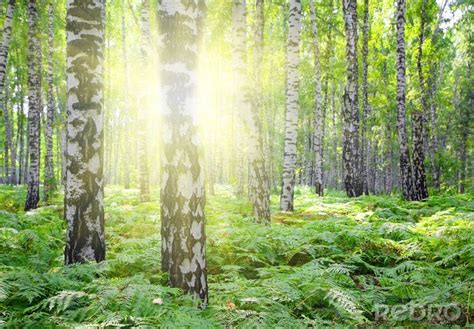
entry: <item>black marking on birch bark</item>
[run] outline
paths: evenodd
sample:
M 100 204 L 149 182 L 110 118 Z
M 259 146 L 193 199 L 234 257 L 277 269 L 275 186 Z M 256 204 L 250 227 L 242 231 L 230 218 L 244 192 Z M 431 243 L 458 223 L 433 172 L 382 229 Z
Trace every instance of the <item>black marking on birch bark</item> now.
M 427 113 L 428 105 L 423 68 L 422 66 L 423 54 L 423 48 L 425 36 L 426 6 L 426 0 L 423 0 L 421 10 L 421 18 L 418 53 L 417 60 L 417 66 L 421 96 L 421 109 L 416 109 L 412 114 L 412 123 L 413 127 L 412 131 L 413 135 L 413 142 L 414 146 L 413 151 L 413 181 L 415 193 L 415 200 L 422 200 L 428 198 L 428 192 L 426 184 L 426 178 L 424 164 L 425 157 L 424 152 L 426 139 L 424 125 L 424 114 Z
M 289 29 L 287 43 L 287 77 L 286 96 L 284 146 L 282 186 L 280 198 L 280 209 L 284 211 L 294 211 L 293 199 L 294 197 L 295 174 L 297 154 L 296 145 L 297 135 L 298 113 L 299 109 L 298 102 L 298 95 L 299 81 L 298 77 L 299 55 L 300 28 L 301 10 L 301 2 L 298 0 L 290 0 Z
M 179 287 L 202 301 L 201 306 L 206 306 L 208 297 L 207 279 L 205 222 L 204 209 L 205 204 L 204 185 L 204 175 L 201 165 L 197 128 L 193 117 L 194 113 L 197 80 L 196 82 L 198 39 L 198 1 L 170 0 L 163 0 L 159 9 L 159 20 L 162 44 L 159 48 L 160 52 L 162 93 L 164 106 L 163 121 L 163 153 L 161 159 L 162 175 L 160 197 L 161 206 L 162 234 L 161 264 L 163 270 L 168 272 L 171 286 Z
M 39 70 L 40 64 L 39 57 L 41 50 L 39 42 L 38 29 L 38 14 L 36 6 L 36 1 L 30 0 L 28 5 L 29 21 L 28 66 L 28 85 L 29 89 L 28 96 L 29 103 L 28 116 L 28 134 L 29 156 L 29 166 L 27 180 L 28 185 L 27 194 L 25 205 L 25 211 L 37 208 L 39 200 L 39 182 L 40 160 L 40 144 L 41 122 L 40 113 L 41 109 L 40 90 L 40 75 Z
M 78 262 L 101 261 L 105 259 L 104 213 L 103 206 L 103 124 L 102 119 L 103 85 L 102 73 L 104 40 L 103 29 L 103 22 L 104 0 L 67 0 L 67 50 L 68 98 L 66 167 L 65 218 L 68 224 L 67 239 L 65 251 L 65 263 L 70 264 Z
M 412 174 L 412 169 L 409 150 L 406 123 L 406 80 L 405 49 L 405 13 L 406 7 L 405 0 L 397 0 L 397 127 L 400 150 L 400 171 L 402 195 L 407 200 L 412 200 L 414 196 Z
M 46 149 L 44 173 L 44 199 L 45 203 L 48 203 L 50 197 L 56 187 L 54 172 L 53 147 L 53 128 L 55 112 L 53 92 L 53 61 L 54 45 L 53 41 L 54 33 L 54 11 L 53 4 L 50 4 L 48 11 L 49 26 L 48 37 L 48 44 L 49 50 L 47 74 L 48 91 L 47 98 L 47 122 L 45 131 Z
M 358 96 L 358 76 L 357 29 L 357 17 L 356 0 L 343 0 L 343 6 L 346 36 L 347 77 L 347 81 L 344 96 L 344 105 L 343 109 L 344 129 L 343 158 L 345 170 L 345 176 L 344 180 L 345 184 L 346 192 L 349 197 L 356 197 L 362 195 L 362 186 L 360 178 L 359 121 Z

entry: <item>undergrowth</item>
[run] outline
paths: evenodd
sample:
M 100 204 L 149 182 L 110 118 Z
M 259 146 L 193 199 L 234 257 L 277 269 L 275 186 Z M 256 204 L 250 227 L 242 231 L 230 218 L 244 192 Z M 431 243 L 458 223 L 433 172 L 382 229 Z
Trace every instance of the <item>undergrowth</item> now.
M 205 310 L 199 310 L 193 300 L 176 289 L 167 287 L 167 276 L 160 271 L 159 201 L 139 203 L 138 191 L 109 188 L 106 195 L 106 226 L 107 262 L 63 267 L 63 255 L 65 223 L 62 218 L 61 196 L 56 197 L 54 205 L 23 214 L 24 189 L 2 187 L 0 191 L 0 326 L 7 328 L 39 328 L 84 326 L 97 327 L 164 327 L 175 328 L 240 327 L 244 328 L 263 327 L 295 328 L 318 327 L 469 326 L 473 319 L 474 237 L 474 203 L 472 195 L 435 196 L 424 202 L 406 203 L 394 197 L 373 196 L 348 199 L 335 192 L 319 199 L 306 189 L 299 189 L 296 194 L 296 213 L 280 213 L 274 207 L 271 227 L 254 225 L 248 203 L 234 195 L 229 187 L 219 186 L 216 196 L 210 196 L 207 207 L 208 261 L 210 304 Z M 438 316 L 413 317 L 406 313 L 414 307 L 426 311 L 433 305 L 455 305 L 460 315 L 455 319 Z M 377 313 L 382 309 L 391 309 L 400 305 L 402 312 L 386 312 L 384 317 Z M 277 197 L 272 195 L 272 204 L 277 206 Z

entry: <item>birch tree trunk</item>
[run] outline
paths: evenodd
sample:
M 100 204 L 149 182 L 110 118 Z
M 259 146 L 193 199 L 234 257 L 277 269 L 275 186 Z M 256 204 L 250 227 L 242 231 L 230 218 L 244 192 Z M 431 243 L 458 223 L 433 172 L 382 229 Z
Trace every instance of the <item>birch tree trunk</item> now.
M 315 191 L 319 196 L 323 196 L 324 189 L 323 184 L 322 160 L 323 158 L 323 143 L 322 139 L 323 123 L 321 81 L 321 75 L 320 54 L 318 32 L 318 28 L 316 18 L 315 0 L 311 0 L 310 5 L 310 11 L 313 39 L 314 68 L 315 74 L 315 96 L 314 119 L 313 147 L 314 149 L 314 181 Z
M 429 83 L 430 113 L 431 128 L 430 151 L 430 156 L 432 179 L 434 188 L 438 191 L 440 190 L 440 166 L 438 160 L 438 149 L 439 147 L 437 125 L 437 106 L 436 102 L 437 86 L 437 77 L 438 73 L 436 68 L 431 70 L 431 75 L 428 82 Z M 436 64 L 431 64 L 436 67 Z
M 349 197 L 356 197 L 362 194 L 362 188 L 360 176 L 359 123 L 358 94 L 358 71 L 357 38 L 357 0 L 343 0 L 343 6 L 346 37 L 347 75 L 347 81 L 344 93 L 344 109 L 343 107 L 344 131 L 343 157 L 345 172 L 345 176 L 344 180 L 345 184 L 346 192 Z
M 5 127 L 4 163 L 5 169 L 5 184 L 12 183 L 12 177 L 10 174 L 10 152 L 12 152 L 13 145 L 12 138 L 12 125 L 10 119 L 5 88 L 6 72 L 8 57 L 9 46 L 11 38 L 13 16 L 15 5 L 15 0 L 9 0 L 2 34 L 2 42 L 0 46 L 0 100 L 1 98 L 0 107 L 4 107 L 3 111 Z M 12 166 L 15 164 L 12 158 Z
M 104 0 L 79 1 L 67 0 L 67 88 L 68 92 L 67 125 L 67 146 L 66 157 L 67 165 L 65 197 L 65 218 L 68 224 L 65 254 L 65 263 L 70 264 L 80 262 L 95 261 L 99 262 L 105 260 L 105 243 L 103 197 L 103 65 L 104 39 L 104 15 L 105 5 Z
M 297 154 L 297 149 L 296 144 L 297 140 L 298 118 L 299 107 L 298 102 L 299 76 L 298 72 L 299 62 L 300 22 L 301 18 L 301 4 L 300 0 L 290 0 L 289 30 L 288 35 L 286 61 L 287 68 L 286 77 L 286 100 L 285 123 L 285 129 L 284 136 L 285 136 L 284 149 L 282 187 L 280 199 L 280 210 L 285 211 L 293 211 L 294 207 L 293 203 L 295 182 L 295 174 Z
M 419 38 L 417 65 L 421 97 L 421 109 L 416 109 L 412 114 L 412 122 L 413 126 L 412 130 L 413 134 L 413 143 L 414 147 L 413 152 L 413 172 L 415 196 L 415 200 L 422 200 L 428 198 L 428 193 L 426 183 L 426 178 L 424 164 L 425 155 L 424 152 L 425 139 L 424 128 L 424 113 L 428 113 L 428 105 L 424 74 L 422 65 L 423 55 L 423 48 L 425 36 L 426 10 L 426 0 L 423 0 L 421 11 L 421 22 Z
M 51 3 L 48 10 L 49 25 L 48 38 L 48 46 L 49 50 L 47 78 L 48 88 L 47 111 L 47 120 L 45 132 L 46 146 L 46 150 L 44 174 L 44 200 L 47 204 L 56 186 L 54 174 L 53 147 L 53 128 L 55 113 L 53 93 L 53 64 L 54 44 L 53 40 L 54 34 L 54 15 L 54 9 Z
M 25 133 L 24 124 L 24 101 L 23 88 L 20 82 L 19 91 L 20 99 L 18 112 L 17 113 L 18 137 L 17 139 L 19 151 L 18 165 L 18 184 L 22 184 L 24 179 L 23 173 L 24 169 L 24 137 Z
M 15 158 L 13 155 L 13 117 L 10 117 L 9 102 L 10 95 L 9 94 L 10 89 L 9 87 L 8 78 L 6 82 L 7 87 L 3 89 L 3 97 L 0 102 L 0 108 L 4 107 L 3 108 L 3 115 L 5 130 L 4 153 L 4 171 L 5 175 L 4 184 L 13 184 L 14 175 L 12 176 L 11 172 L 15 162 Z
M 397 130 L 400 149 L 400 173 L 402 194 L 405 200 L 412 200 L 413 194 L 412 172 L 406 125 L 405 121 L 406 119 L 406 76 L 405 53 L 405 13 L 406 7 L 405 0 L 397 0 Z
M 150 105 L 149 84 L 148 76 L 151 71 L 150 64 L 151 60 L 150 55 L 150 43 L 151 39 L 150 32 L 150 17 L 149 0 L 142 0 L 141 16 L 142 20 L 141 27 L 141 53 L 142 75 L 141 79 L 142 83 L 141 90 L 142 90 L 141 107 L 138 111 L 138 126 L 140 127 L 138 130 L 138 149 L 139 171 L 140 197 L 142 201 L 146 202 L 150 200 L 147 150 L 147 115 L 149 112 Z
M 130 110 L 128 92 L 129 92 L 128 83 L 129 75 L 128 64 L 127 41 L 126 27 L 125 16 L 125 2 L 126 1 L 122 0 L 121 5 L 122 50 L 122 60 L 124 73 L 123 88 L 123 101 L 122 118 L 123 124 L 122 128 L 124 132 L 124 139 L 122 143 L 122 164 L 123 168 L 124 180 L 124 188 L 129 190 L 130 186 L 130 167 L 129 163 L 132 162 L 128 158 L 131 152 L 131 141 L 129 140 L 130 136 L 130 120 L 131 112 Z
M 161 234 L 162 238 L 161 261 L 162 270 L 169 273 L 170 286 L 181 288 L 202 301 L 202 307 L 207 304 L 208 295 L 207 278 L 205 220 L 204 212 L 205 202 L 204 169 L 201 164 L 200 143 L 196 123 L 198 46 L 198 0 L 163 0 L 158 10 L 161 39 L 159 58 L 161 63 L 161 90 L 163 109 L 162 145 L 163 151 L 161 158 Z
M 468 161 L 467 157 L 468 149 L 468 139 L 470 135 L 470 130 L 471 114 L 474 113 L 473 108 L 473 101 L 474 95 L 471 87 L 466 90 L 467 95 L 466 96 L 467 100 L 465 105 L 463 104 L 461 109 L 459 109 L 460 123 L 460 146 L 459 150 L 460 160 L 458 187 L 460 193 L 465 193 L 466 180 L 467 176 L 468 168 Z M 467 85 L 472 87 L 472 56 L 468 61 L 466 73 Z M 458 101 L 454 102 L 459 106 L 460 105 Z
M 363 25 L 362 60 L 362 96 L 363 100 L 362 119 L 361 144 L 361 174 L 363 191 L 367 196 L 369 193 L 368 185 L 369 171 L 367 160 L 368 159 L 367 155 L 369 152 L 368 147 L 369 147 L 367 135 L 368 128 L 367 123 L 369 110 L 368 95 L 368 57 L 369 25 L 369 0 L 364 0 L 364 21 Z
M 268 177 L 265 165 L 262 126 L 262 122 L 260 115 L 263 106 L 262 81 L 261 73 L 264 39 L 264 0 L 256 0 L 254 63 L 254 93 L 250 108 L 251 112 L 246 115 L 246 123 L 249 134 L 249 149 L 250 177 L 249 184 L 253 184 L 253 193 L 251 194 L 253 207 L 253 211 L 256 221 L 261 223 L 270 224 L 270 209 L 269 186 Z
M 29 155 L 29 166 L 27 178 L 28 190 L 25 205 L 25 211 L 37 208 L 39 200 L 39 184 L 40 162 L 40 143 L 41 121 L 40 115 L 41 111 L 41 99 L 39 61 L 40 52 L 41 52 L 38 27 L 38 16 L 36 0 L 30 0 L 28 4 L 29 23 L 28 46 L 28 88 L 29 86 L 28 99 L 29 106 L 28 113 L 28 133 Z
M 434 187 L 438 192 L 440 189 L 440 182 L 441 170 L 438 158 L 439 147 L 437 123 L 437 102 L 436 97 L 437 93 L 438 71 L 441 65 L 435 60 L 430 66 L 430 75 L 428 80 L 430 116 L 431 122 L 430 156 L 432 179 Z M 448 3 L 448 0 L 445 0 L 439 9 L 437 21 L 431 40 L 433 47 L 439 51 L 441 50 L 438 44 L 438 39 L 441 32 L 440 26 L 443 16 L 443 14 Z
M 9 46 L 11 38 L 12 27 L 13 17 L 16 0 L 9 0 L 8 3 L 6 15 L 3 28 L 2 37 L 2 42 L 0 46 L 0 96 L 2 96 L 4 92 L 4 88 L 6 72 L 6 69 L 8 57 Z

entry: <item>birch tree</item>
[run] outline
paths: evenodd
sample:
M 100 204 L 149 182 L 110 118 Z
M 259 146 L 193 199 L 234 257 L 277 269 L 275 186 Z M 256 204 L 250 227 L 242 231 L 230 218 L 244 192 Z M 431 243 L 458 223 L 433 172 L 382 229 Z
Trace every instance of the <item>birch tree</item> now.
M 148 75 L 151 70 L 150 65 L 150 43 L 151 39 L 150 32 L 150 5 L 148 0 L 142 0 L 141 17 L 141 44 L 140 48 L 141 52 L 141 62 L 142 66 L 141 77 L 141 89 L 142 93 L 141 98 L 141 107 L 138 111 L 138 125 L 141 129 L 138 129 L 138 149 L 139 171 L 140 199 L 145 202 L 150 200 L 147 148 L 147 116 L 150 104 L 150 100 Z
M 121 2 L 121 21 L 122 43 L 122 58 L 124 79 L 123 80 L 123 93 L 122 91 L 123 99 L 123 115 L 122 116 L 124 136 L 124 141 L 122 144 L 123 165 L 124 181 L 124 188 L 129 190 L 130 186 L 130 162 L 127 158 L 130 153 L 131 149 L 130 144 L 130 117 L 131 115 L 129 99 L 129 89 L 128 85 L 129 73 L 129 68 L 127 46 L 127 36 L 125 14 L 125 1 L 123 0 Z
M 411 200 L 413 196 L 412 173 L 409 148 L 408 147 L 408 141 L 406 123 L 406 75 L 405 52 L 405 15 L 406 7 L 405 0 L 397 0 L 397 83 L 397 129 L 400 151 L 400 168 L 401 188 L 404 199 Z
M 298 102 L 299 77 L 298 70 L 300 60 L 299 55 L 301 8 L 301 4 L 300 0 L 290 0 L 289 9 L 289 25 L 286 56 L 286 96 L 284 144 L 283 169 L 282 186 L 280 200 L 280 209 L 283 211 L 294 211 L 294 206 L 293 202 L 295 182 L 295 174 L 297 154 L 297 136 L 299 107 Z
M 28 134 L 29 156 L 29 164 L 27 178 L 28 190 L 25 205 L 25 211 L 37 208 L 39 200 L 39 185 L 40 163 L 40 141 L 41 121 L 40 117 L 41 107 L 40 73 L 39 69 L 40 65 L 40 51 L 41 53 L 38 25 L 38 17 L 37 4 L 36 0 L 29 0 L 28 5 L 29 24 L 28 43 L 28 85 L 29 89 L 28 94 L 28 101 L 29 105 L 28 112 Z
M 425 38 L 426 8 L 426 0 L 422 0 L 420 29 L 417 59 L 417 71 L 418 71 L 421 105 L 421 109 L 415 109 L 412 114 L 413 152 L 413 180 L 415 195 L 414 200 L 422 200 L 427 198 L 428 196 L 424 163 L 425 158 L 424 149 L 425 140 L 424 127 L 424 113 L 428 113 L 428 102 L 425 83 L 425 79 L 422 65 L 423 57 L 423 49 Z
M 11 175 L 11 171 L 15 164 L 15 160 L 13 154 L 13 131 L 12 122 L 13 118 L 10 118 L 6 94 L 5 83 L 7 72 L 6 72 L 8 57 L 9 46 L 11 38 L 13 16 L 15 5 L 15 0 L 9 0 L 2 34 L 2 42 L 0 46 L 0 99 L 2 100 L 0 103 L 0 107 L 3 107 L 3 113 L 5 128 L 4 158 L 5 170 L 5 183 L 14 183 L 15 179 L 14 175 Z M 11 161 L 12 167 L 8 166 Z
M 368 46 L 369 36 L 369 0 L 364 0 L 364 16 L 362 50 L 362 100 L 363 104 L 362 109 L 362 120 L 361 143 L 361 171 L 363 192 L 368 196 L 368 181 L 369 177 L 368 158 L 369 151 L 368 149 L 369 145 L 367 135 L 367 129 L 368 131 L 367 123 L 369 110 L 368 93 L 368 54 L 369 50 Z
M 104 0 L 93 0 L 85 1 L 67 0 L 67 22 L 66 26 L 67 42 L 67 124 L 65 211 L 65 218 L 68 226 L 65 253 L 65 263 L 70 264 L 80 262 L 95 261 L 99 262 L 105 259 L 104 211 L 103 206 L 103 65 L 104 39 L 104 16 L 105 4 Z
M 251 92 L 248 78 L 247 65 L 247 47 L 246 0 L 234 0 L 232 9 L 233 39 L 233 58 L 235 82 L 236 82 L 234 100 L 236 109 L 244 119 L 245 126 L 248 133 L 249 178 L 250 196 L 253 207 L 253 213 L 256 221 L 266 223 L 270 223 L 270 217 L 268 183 L 268 176 L 265 168 L 262 131 L 260 114 L 263 103 L 262 98 L 261 71 L 263 48 L 263 26 L 264 22 L 263 11 L 263 0 L 257 0 L 256 4 L 255 21 L 255 35 L 253 93 Z
M 315 76 L 315 96 L 314 119 L 313 147 L 314 149 L 314 181 L 316 193 L 320 196 L 322 196 L 324 191 L 323 182 L 322 162 L 323 144 L 323 116 L 322 103 L 321 80 L 320 52 L 318 34 L 318 28 L 316 18 L 316 11 L 315 0 L 311 0 L 310 5 L 310 11 L 313 39 L 314 70 Z
M 343 0 L 343 5 L 346 39 L 347 75 L 347 80 L 344 94 L 343 117 L 344 122 L 343 125 L 344 136 L 343 151 L 343 159 L 345 172 L 345 176 L 344 180 L 346 192 L 349 197 L 356 197 L 362 195 L 362 187 L 360 177 L 359 122 L 358 93 L 358 63 L 357 42 L 358 38 L 357 33 L 357 0 Z
M 169 282 L 171 286 L 182 288 L 186 292 L 201 300 L 203 306 L 207 304 L 208 293 L 207 278 L 205 220 L 204 210 L 205 204 L 204 168 L 201 161 L 200 148 L 201 143 L 198 135 L 196 123 L 198 46 L 198 21 L 199 15 L 198 0 L 163 0 L 158 10 L 161 38 L 159 49 L 162 109 L 163 113 L 161 171 L 161 234 L 162 238 L 161 253 L 161 264 L 162 270 L 169 273 Z
M 438 157 L 439 149 L 437 122 L 437 99 L 436 101 L 438 82 L 438 76 L 441 70 L 442 66 L 437 60 L 433 60 L 430 64 L 430 72 L 428 81 L 429 95 L 430 118 L 431 124 L 430 152 L 430 156 L 432 179 L 434 188 L 439 191 L 440 189 L 441 169 Z M 448 0 L 444 0 L 439 10 L 437 21 L 434 31 L 431 38 L 431 43 L 436 51 L 441 51 L 439 43 L 442 30 L 440 25 L 443 18 L 443 15 L 448 3 Z
M 12 28 L 13 17 L 16 0 L 9 0 L 8 3 L 5 19 L 2 34 L 2 42 L 0 46 L 0 95 L 3 95 L 4 89 L 7 62 L 8 58 L 9 44 L 10 44 Z
M 54 7 L 50 3 L 48 11 L 49 26 L 48 35 L 48 46 L 49 50 L 47 74 L 48 93 L 47 96 L 47 120 L 45 132 L 46 148 L 44 175 L 44 200 L 47 204 L 51 196 L 51 195 L 55 188 L 54 166 L 53 153 L 53 127 L 55 116 L 55 112 L 53 92 L 53 63 L 54 45 L 53 41 L 54 33 Z

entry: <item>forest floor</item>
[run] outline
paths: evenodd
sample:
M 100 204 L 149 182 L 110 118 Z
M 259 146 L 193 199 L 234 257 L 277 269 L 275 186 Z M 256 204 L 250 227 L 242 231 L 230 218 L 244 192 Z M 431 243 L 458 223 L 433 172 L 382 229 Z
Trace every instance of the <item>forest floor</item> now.
M 245 328 L 264 327 L 296 328 L 300 327 L 409 326 L 413 327 L 444 326 L 468 326 L 473 322 L 474 236 L 474 195 L 444 195 L 431 197 L 425 202 L 403 202 L 398 197 L 374 196 L 349 199 L 337 192 L 320 199 L 306 189 L 297 189 L 294 214 L 277 212 L 278 196 L 272 196 L 272 225 L 268 227 L 253 224 L 249 204 L 242 198 L 235 197 L 229 187 L 217 186 L 217 195 L 208 197 L 207 214 L 209 294 L 211 304 L 204 310 L 199 310 L 189 296 L 183 296 L 180 291 L 166 286 L 167 278 L 160 270 L 159 202 L 139 203 L 138 191 L 108 188 L 106 192 L 106 225 L 107 261 L 101 264 L 89 264 L 66 267 L 62 266 L 65 231 L 65 224 L 62 218 L 61 196 L 57 196 L 55 204 L 25 214 L 22 210 L 25 188 L 0 187 L 0 313 L 0 327 L 31 328 L 69 327 L 81 325 L 93 327 L 131 327 L 142 326 L 178 328 L 241 327 Z

